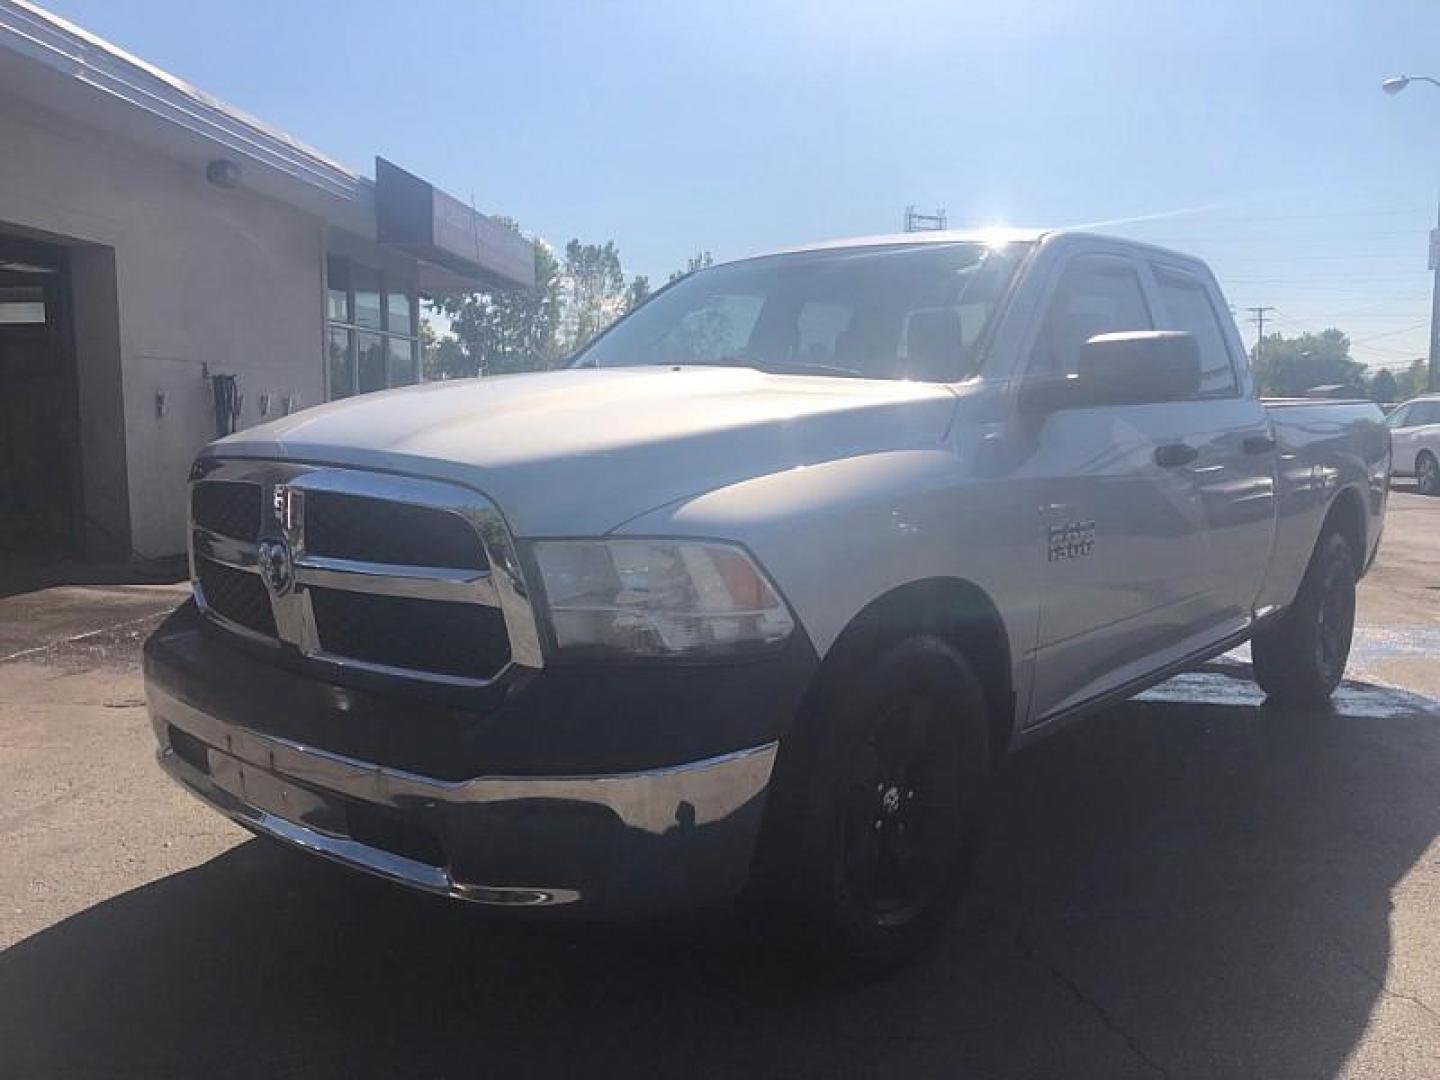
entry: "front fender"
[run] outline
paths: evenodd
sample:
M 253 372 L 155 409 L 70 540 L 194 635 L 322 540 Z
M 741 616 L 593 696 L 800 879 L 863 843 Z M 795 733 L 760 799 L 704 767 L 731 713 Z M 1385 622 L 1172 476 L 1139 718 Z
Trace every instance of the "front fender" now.
M 1011 655 L 1019 659 L 1033 651 L 1036 618 L 1035 587 L 1040 555 L 1035 506 L 1026 502 L 1019 486 L 973 476 L 948 447 L 867 454 L 761 476 L 672 503 L 625 523 L 619 535 L 712 537 L 743 543 L 760 561 L 792 607 L 818 654 L 823 658 L 851 620 L 873 600 L 908 583 L 933 578 L 957 578 L 978 586 L 993 600 L 1011 636 Z

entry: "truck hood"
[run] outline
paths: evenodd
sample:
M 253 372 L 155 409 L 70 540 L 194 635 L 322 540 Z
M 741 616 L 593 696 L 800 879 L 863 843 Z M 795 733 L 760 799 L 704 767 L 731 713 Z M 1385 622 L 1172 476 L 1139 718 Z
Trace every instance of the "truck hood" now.
M 458 482 L 490 495 L 519 536 L 600 535 L 648 510 L 753 477 L 831 460 L 890 450 L 932 446 L 944 437 L 956 400 L 941 386 L 897 381 L 769 374 L 746 368 L 639 367 L 561 371 L 425 384 L 324 405 L 219 440 L 208 451 L 217 456 L 283 459 L 392 471 Z

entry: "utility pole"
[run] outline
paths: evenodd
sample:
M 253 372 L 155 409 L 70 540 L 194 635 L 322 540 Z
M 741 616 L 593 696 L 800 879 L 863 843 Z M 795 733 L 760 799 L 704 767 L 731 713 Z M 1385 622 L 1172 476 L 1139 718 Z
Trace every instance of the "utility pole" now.
M 1263 349 L 1264 327 L 1266 313 L 1276 310 L 1274 306 L 1266 305 L 1248 307 L 1247 310 L 1252 313 L 1251 321 L 1257 325 L 1257 340 L 1254 359 L 1257 368 Z

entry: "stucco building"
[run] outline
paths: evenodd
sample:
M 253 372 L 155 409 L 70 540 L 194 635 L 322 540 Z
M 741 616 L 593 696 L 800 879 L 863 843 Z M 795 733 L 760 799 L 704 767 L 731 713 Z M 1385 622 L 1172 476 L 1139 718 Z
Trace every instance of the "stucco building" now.
M 184 479 L 195 451 L 219 432 L 348 395 L 420 378 L 418 296 L 533 283 L 533 251 L 522 238 L 419 178 L 377 158 L 373 179 L 345 166 L 80 29 L 20 0 L 0 0 L 0 523 L 0 556 L 9 561 L 166 556 L 185 550 Z

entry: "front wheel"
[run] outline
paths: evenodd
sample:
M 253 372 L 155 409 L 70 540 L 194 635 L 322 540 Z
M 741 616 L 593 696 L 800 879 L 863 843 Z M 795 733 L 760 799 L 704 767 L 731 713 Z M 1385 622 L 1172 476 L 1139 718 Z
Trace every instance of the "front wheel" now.
M 1416 464 L 1416 472 L 1417 488 L 1420 494 L 1428 496 L 1440 495 L 1440 461 L 1429 450 L 1420 452 Z
M 1256 633 L 1251 648 L 1255 679 L 1271 700 L 1284 705 L 1311 706 L 1324 704 L 1340 683 L 1348 660 L 1353 634 L 1356 600 L 1356 563 L 1348 542 L 1338 532 L 1322 536 L 1291 608 L 1275 622 Z
M 836 680 L 784 743 L 762 849 L 769 865 L 763 903 L 773 906 L 788 937 L 842 967 L 865 975 L 883 972 L 910 957 L 939 930 L 959 894 L 974 848 L 989 761 L 987 708 L 980 684 L 965 657 L 939 636 L 919 635 L 896 642 Z

